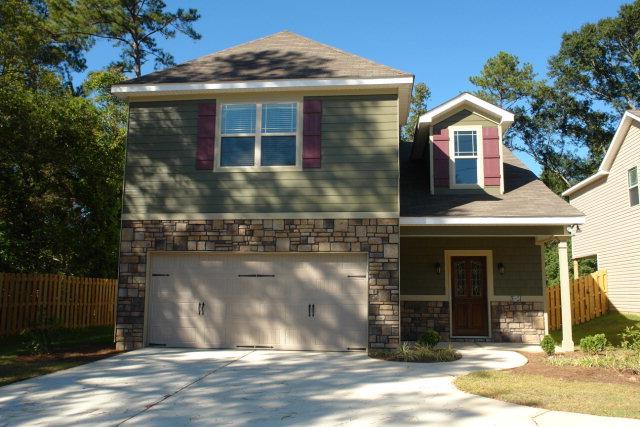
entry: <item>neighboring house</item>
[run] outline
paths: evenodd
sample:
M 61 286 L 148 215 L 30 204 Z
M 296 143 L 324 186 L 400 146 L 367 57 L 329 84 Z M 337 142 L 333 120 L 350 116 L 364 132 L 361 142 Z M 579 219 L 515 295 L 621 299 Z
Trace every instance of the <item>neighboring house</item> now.
M 640 165 L 640 110 L 626 111 L 597 173 L 565 191 L 562 196 L 568 197 L 571 204 L 586 214 L 586 223 L 580 227 L 572 238 L 572 255 L 574 260 L 593 257 L 597 259 L 598 268 L 606 269 L 608 274 L 608 295 L 610 303 L 616 310 L 625 312 L 640 312 L 640 211 L 638 181 L 638 176 Z
M 544 334 L 544 284 L 541 242 L 551 238 L 565 239 L 565 226 L 584 222 L 582 214 L 553 194 L 503 146 L 501 136 L 513 120 L 513 115 L 466 93 L 422 116 L 414 144 L 399 142 L 399 129 L 407 117 L 414 76 L 288 32 L 282 32 L 113 86 L 112 93 L 128 101 L 130 108 L 119 270 L 119 289 L 116 334 L 118 349 L 128 349 L 148 345 L 200 347 L 259 347 L 342 350 L 397 346 L 401 340 L 413 340 L 429 326 L 438 330 L 445 339 L 536 341 Z

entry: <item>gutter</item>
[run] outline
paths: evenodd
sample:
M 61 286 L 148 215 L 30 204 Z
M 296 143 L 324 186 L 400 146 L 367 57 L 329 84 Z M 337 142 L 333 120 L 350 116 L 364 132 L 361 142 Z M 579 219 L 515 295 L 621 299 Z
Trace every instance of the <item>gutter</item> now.
M 579 190 L 609 175 L 609 172 L 600 169 L 597 173 L 589 177 L 575 185 L 566 190 L 561 194 L 563 197 L 567 197 Z

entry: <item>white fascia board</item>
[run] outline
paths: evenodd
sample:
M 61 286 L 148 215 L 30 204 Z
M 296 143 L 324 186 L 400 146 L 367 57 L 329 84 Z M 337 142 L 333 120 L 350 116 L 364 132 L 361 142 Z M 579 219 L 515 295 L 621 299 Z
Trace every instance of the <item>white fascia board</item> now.
M 637 116 L 629 112 L 625 112 L 618 126 L 601 164 L 597 173 L 589 177 L 568 189 L 563 192 L 562 196 L 567 197 L 579 190 L 600 179 L 608 175 L 617 154 L 625 138 L 631 124 L 634 121 L 640 122 L 640 117 Z
M 364 88 L 383 87 L 398 87 L 406 85 L 413 86 L 413 77 L 394 77 L 392 78 L 340 78 L 318 79 L 288 79 L 265 81 L 251 81 L 208 83 L 169 83 L 147 84 L 121 84 L 112 86 L 111 93 L 118 97 L 125 98 L 134 95 L 167 94 L 198 92 L 239 91 L 266 90 L 293 90 L 303 88 L 339 88 L 360 87 Z
M 607 176 L 608 176 L 609 172 L 604 171 L 600 171 L 566 190 L 561 194 L 563 197 L 567 197 L 579 190 Z
M 433 216 L 431 217 L 400 217 L 400 225 L 494 225 L 498 226 L 505 225 L 564 225 L 585 224 L 585 216 L 563 217 L 451 217 Z
M 469 93 L 465 92 L 446 102 L 430 110 L 419 118 L 419 123 L 432 123 L 435 118 L 463 104 L 468 103 L 480 109 L 488 112 L 496 116 L 500 117 L 501 123 L 511 124 L 514 120 L 514 114 L 479 98 Z

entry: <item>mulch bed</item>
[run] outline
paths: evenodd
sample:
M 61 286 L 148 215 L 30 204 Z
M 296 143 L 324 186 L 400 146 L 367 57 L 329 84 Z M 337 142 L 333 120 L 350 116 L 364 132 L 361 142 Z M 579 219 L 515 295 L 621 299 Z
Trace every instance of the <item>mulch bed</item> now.
M 612 383 L 621 384 L 633 384 L 640 387 L 640 375 L 634 374 L 630 372 L 622 372 L 612 369 L 593 367 L 565 366 L 555 366 L 545 363 L 546 357 L 543 353 L 526 353 L 522 353 L 528 359 L 528 363 L 520 367 L 512 369 L 513 372 L 517 372 L 544 376 L 568 380 Z M 574 354 L 566 354 L 559 357 L 578 357 L 583 356 L 579 353 Z

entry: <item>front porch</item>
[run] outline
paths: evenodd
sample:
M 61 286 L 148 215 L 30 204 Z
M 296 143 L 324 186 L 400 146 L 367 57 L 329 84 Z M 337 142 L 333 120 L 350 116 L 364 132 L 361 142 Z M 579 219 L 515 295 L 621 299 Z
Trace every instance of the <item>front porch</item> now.
M 566 267 L 566 286 L 568 291 L 568 259 L 566 251 L 566 237 L 563 226 L 401 226 L 400 263 L 401 341 L 416 341 L 428 328 L 437 331 L 443 341 L 466 342 L 496 342 L 537 344 L 548 332 L 548 324 L 546 316 L 544 242 L 554 239 L 561 240 L 558 262 Z M 574 348 L 569 335 L 567 340 L 562 347 Z

